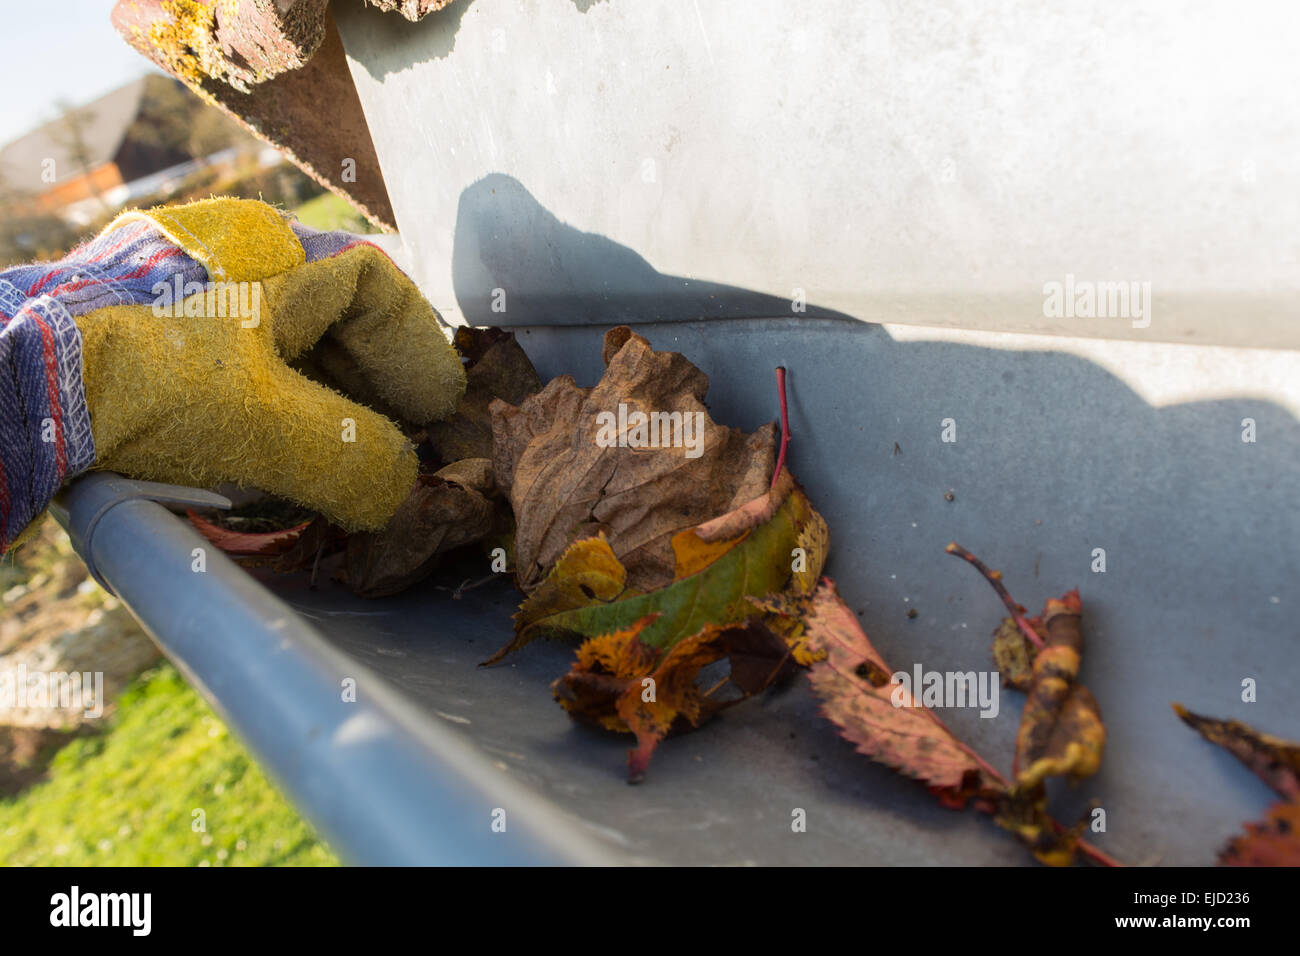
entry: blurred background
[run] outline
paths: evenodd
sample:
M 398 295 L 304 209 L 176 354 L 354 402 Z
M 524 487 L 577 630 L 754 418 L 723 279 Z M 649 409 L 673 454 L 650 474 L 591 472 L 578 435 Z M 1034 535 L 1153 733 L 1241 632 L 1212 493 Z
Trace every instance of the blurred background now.
M 103 671 L 106 706 L 102 716 L 87 719 L 81 711 L 0 705 L 0 865 L 332 865 L 338 860 L 278 792 L 202 700 L 166 661 L 121 605 L 92 581 L 61 528 L 47 517 L 38 537 L 0 559 L 0 671 Z M 128 46 L 110 25 L 111 0 L 65 0 L 55 18 L 43 3 L 14 7 L 0 50 L 0 68 L 8 95 L 0 106 L 0 265 L 55 258 L 95 234 L 122 209 L 225 195 L 260 199 L 288 210 L 313 228 L 373 232 L 365 217 Z

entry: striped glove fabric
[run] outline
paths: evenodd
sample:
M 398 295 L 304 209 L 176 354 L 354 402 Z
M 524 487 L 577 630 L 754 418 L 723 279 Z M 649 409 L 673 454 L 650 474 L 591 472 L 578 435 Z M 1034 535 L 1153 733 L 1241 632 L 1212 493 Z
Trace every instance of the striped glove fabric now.
M 158 296 L 153 287 L 176 276 L 191 282 L 207 281 L 206 269 L 144 222 L 109 229 L 56 262 L 14 266 L 0 273 L 0 553 L 5 552 L 18 535 L 45 508 L 64 481 L 90 468 L 95 460 L 95 447 L 84 387 L 82 339 L 74 318 L 104 306 L 125 304 L 148 305 Z
M 56 262 L 17 266 L 0 272 L 0 554 L 7 550 L 67 480 L 95 465 L 141 479 L 205 487 L 228 481 L 292 498 L 350 529 L 381 529 L 416 481 L 416 457 L 394 420 L 420 425 L 451 415 L 465 388 L 464 371 L 433 310 L 406 276 L 375 246 L 351 234 L 318 232 L 287 220 L 269 205 L 249 200 L 218 199 L 121 215 L 98 236 Z

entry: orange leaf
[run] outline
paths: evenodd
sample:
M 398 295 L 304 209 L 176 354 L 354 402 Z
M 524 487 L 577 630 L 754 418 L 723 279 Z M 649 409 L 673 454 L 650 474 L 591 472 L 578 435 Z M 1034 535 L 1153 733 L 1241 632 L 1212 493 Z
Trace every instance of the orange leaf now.
M 731 627 L 711 625 L 665 649 L 645 643 L 640 635 L 653 624 L 656 615 L 646 615 L 627 628 L 584 641 L 570 671 L 551 686 L 556 699 L 573 717 L 613 730 L 635 733 L 638 746 L 628 754 L 628 782 L 640 782 L 659 742 L 670 733 L 694 727 L 718 710 L 760 691 L 787 673 L 790 653 L 781 640 L 758 624 Z M 701 668 L 727 658 L 731 674 L 722 682 L 732 684 L 736 694 L 726 701 L 711 697 L 721 685 L 703 693 L 696 684 Z
M 1246 834 L 1232 840 L 1220 855 L 1220 864 L 1228 866 L 1300 866 L 1300 802 L 1274 804 L 1264 822 L 1245 824 Z
M 227 554 L 241 556 L 274 556 L 289 550 L 311 522 L 305 522 L 284 530 L 264 533 L 250 533 L 233 531 L 208 521 L 187 508 L 186 514 L 190 522 L 207 540 Z

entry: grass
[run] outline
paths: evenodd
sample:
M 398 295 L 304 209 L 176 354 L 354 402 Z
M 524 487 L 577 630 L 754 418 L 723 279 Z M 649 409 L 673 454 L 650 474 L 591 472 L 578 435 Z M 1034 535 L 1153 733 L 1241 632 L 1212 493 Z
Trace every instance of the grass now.
M 49 779 L 0 804 L 0 865 L 121 865 L 215 866 L 228 865 L 338 865 L 338 860 L 280 795 L 240 745 L 173 667 L 164 663 L 139 676 L 123 694 L 106 733 L 73 739 L 51 762 Z
M 294 214 L 303 224 L 315 229 L 327 231 L 342 230 L 359 234 L 369 234 L 377 231 L 359 212 L 346 201 L 330 192 L 326 192 L 301 204 L 294 210 Z

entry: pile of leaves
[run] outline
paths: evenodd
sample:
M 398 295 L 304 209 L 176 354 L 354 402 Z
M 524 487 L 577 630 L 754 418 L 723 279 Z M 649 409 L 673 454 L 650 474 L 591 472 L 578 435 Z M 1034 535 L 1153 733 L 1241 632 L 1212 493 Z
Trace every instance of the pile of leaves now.
M 452 419 L 423 427 L 400 421 L 420 455 L 421 471 L 416 486 L 382 532 L 349 534 L 324 519 L 280 499 L 260 498 L 234 511 L 205 514 L 189 513 L 190 522 L 214 544 L 246 566 L 281 572 L 312 571 L 313 584 L 323 567 L 334 568 L 333 579 L 363 597 L 387 597 L 419 583 L 442 566 L 454 566 L 468 556 L 479 557 L 500 547 L 507 555 L 512 542 L 513 518 L 509 504 L 492 479 L 493 432 L 487 406 L 497 399 L 520 401 L 541 389 L 540 379 L 513 335 L 498 329 L 459 329 L 454 340 L 467 372 L 467 389 Z
M 606 370 L 595 387 L 584 389 L 563 375 L 519 404 L 493 401 L 494 475 L 510 500 L 516 522 L 514 541 L 516 580 L 526 597 L 514 618 L 515 636 L 487 664 L 494 663 L 540 636 L 580 640 L 574 666 L 552 685 L 555 698 L 575 719 L 635 735 L 638 744 L 628 755 L 628 780 L 641 781 L 657 744 L 668 734 L 695 727 L 720 710 L 762 691 L 810 659 L 799 628 L 755 603 L 754 598 L 812 593 L 829 547 L 827 526 L 786 469 L 778 469 L 775 425 L 748 434 L 713 422 L 704 403 L 709 379 L 679 353 L 654 351 L 645 339 L 622 326 L 607 333 L 602 351 Z M 603 416 L 623 406 L 628 417 L 671 410 L 683 422 L 699 423 L 690 446 L 663 441 L 599 441 Z M 705 688 L 700 672 L 726 672 Z
M 570 640 L 577 647 L 571 666 L 550 687 L 557 702 L 573 719 L 635 737 L 627 759 L 628 782 L 641 782 L 660 743 L 806 669 L 823 714 L 860 753 L 918 781 L 945 806 L 986 811 L 1046 865 L 1068 865 L 1080 855 L 1098 864 L 1117 863 L 1082 839 L 1086 819 L 1066 827 L 1048 812 L 1048 781 L 1059 777 L 1076 784 L 1093 776 L 1101 765 L 1107 735 L 1097 702 L 1079 679 L 1084 643 L 1083 604 L 1077 589 L 1048 600 L 1034 618 L 1010 597 L 998 574 L 955 543 L 946 549 L 979 569 L 1009 610 L 993 632 L 992 657 L 1004 684 L 1026 695 L 1010 772 L 1004 775 L 961 740 L 899 680 L 823 572 L 830 541 L 828 527 L 784 463 L 789 434 L 782 369 L 777 371 L 782 420 L 748 433 L 714 422 L 705 403 L 709 378 L 679 353 L 656 351 L 630 328 L 618 327 L 604 335 L 602 378 L 588 389 L 564 374 L 543 385 L 513 335 L 496 329 L 461 329 L 454 340 L 467 366 L 468 390 L 453 419 L 407 430 L 423 461 L 419 484 L 382 533 L 348 535 L 317 517 L 285 511 L 280 527 L 266 528 L 264 516 L 190 517 L 211 540 L 247 564 L 317 575 L 329 560 L 336 580 L 368 598 L 394 594 L 470 553 L 479 568 L 488 553 L 497 572 L 509 570 L 522 595 L 511 637 L 484 665 L 494 664 L 540 638 Z M 1300 822 L 1297 749 L 1248 730 L 1183 716 L 1257 768 L 1288 801 L 1224 856 L 1228 862 L 1296 859 L 1294 825 Z M 659 428 L 698 424 L 689 443 L 658 440 L 645 422 L 657 414 Z

